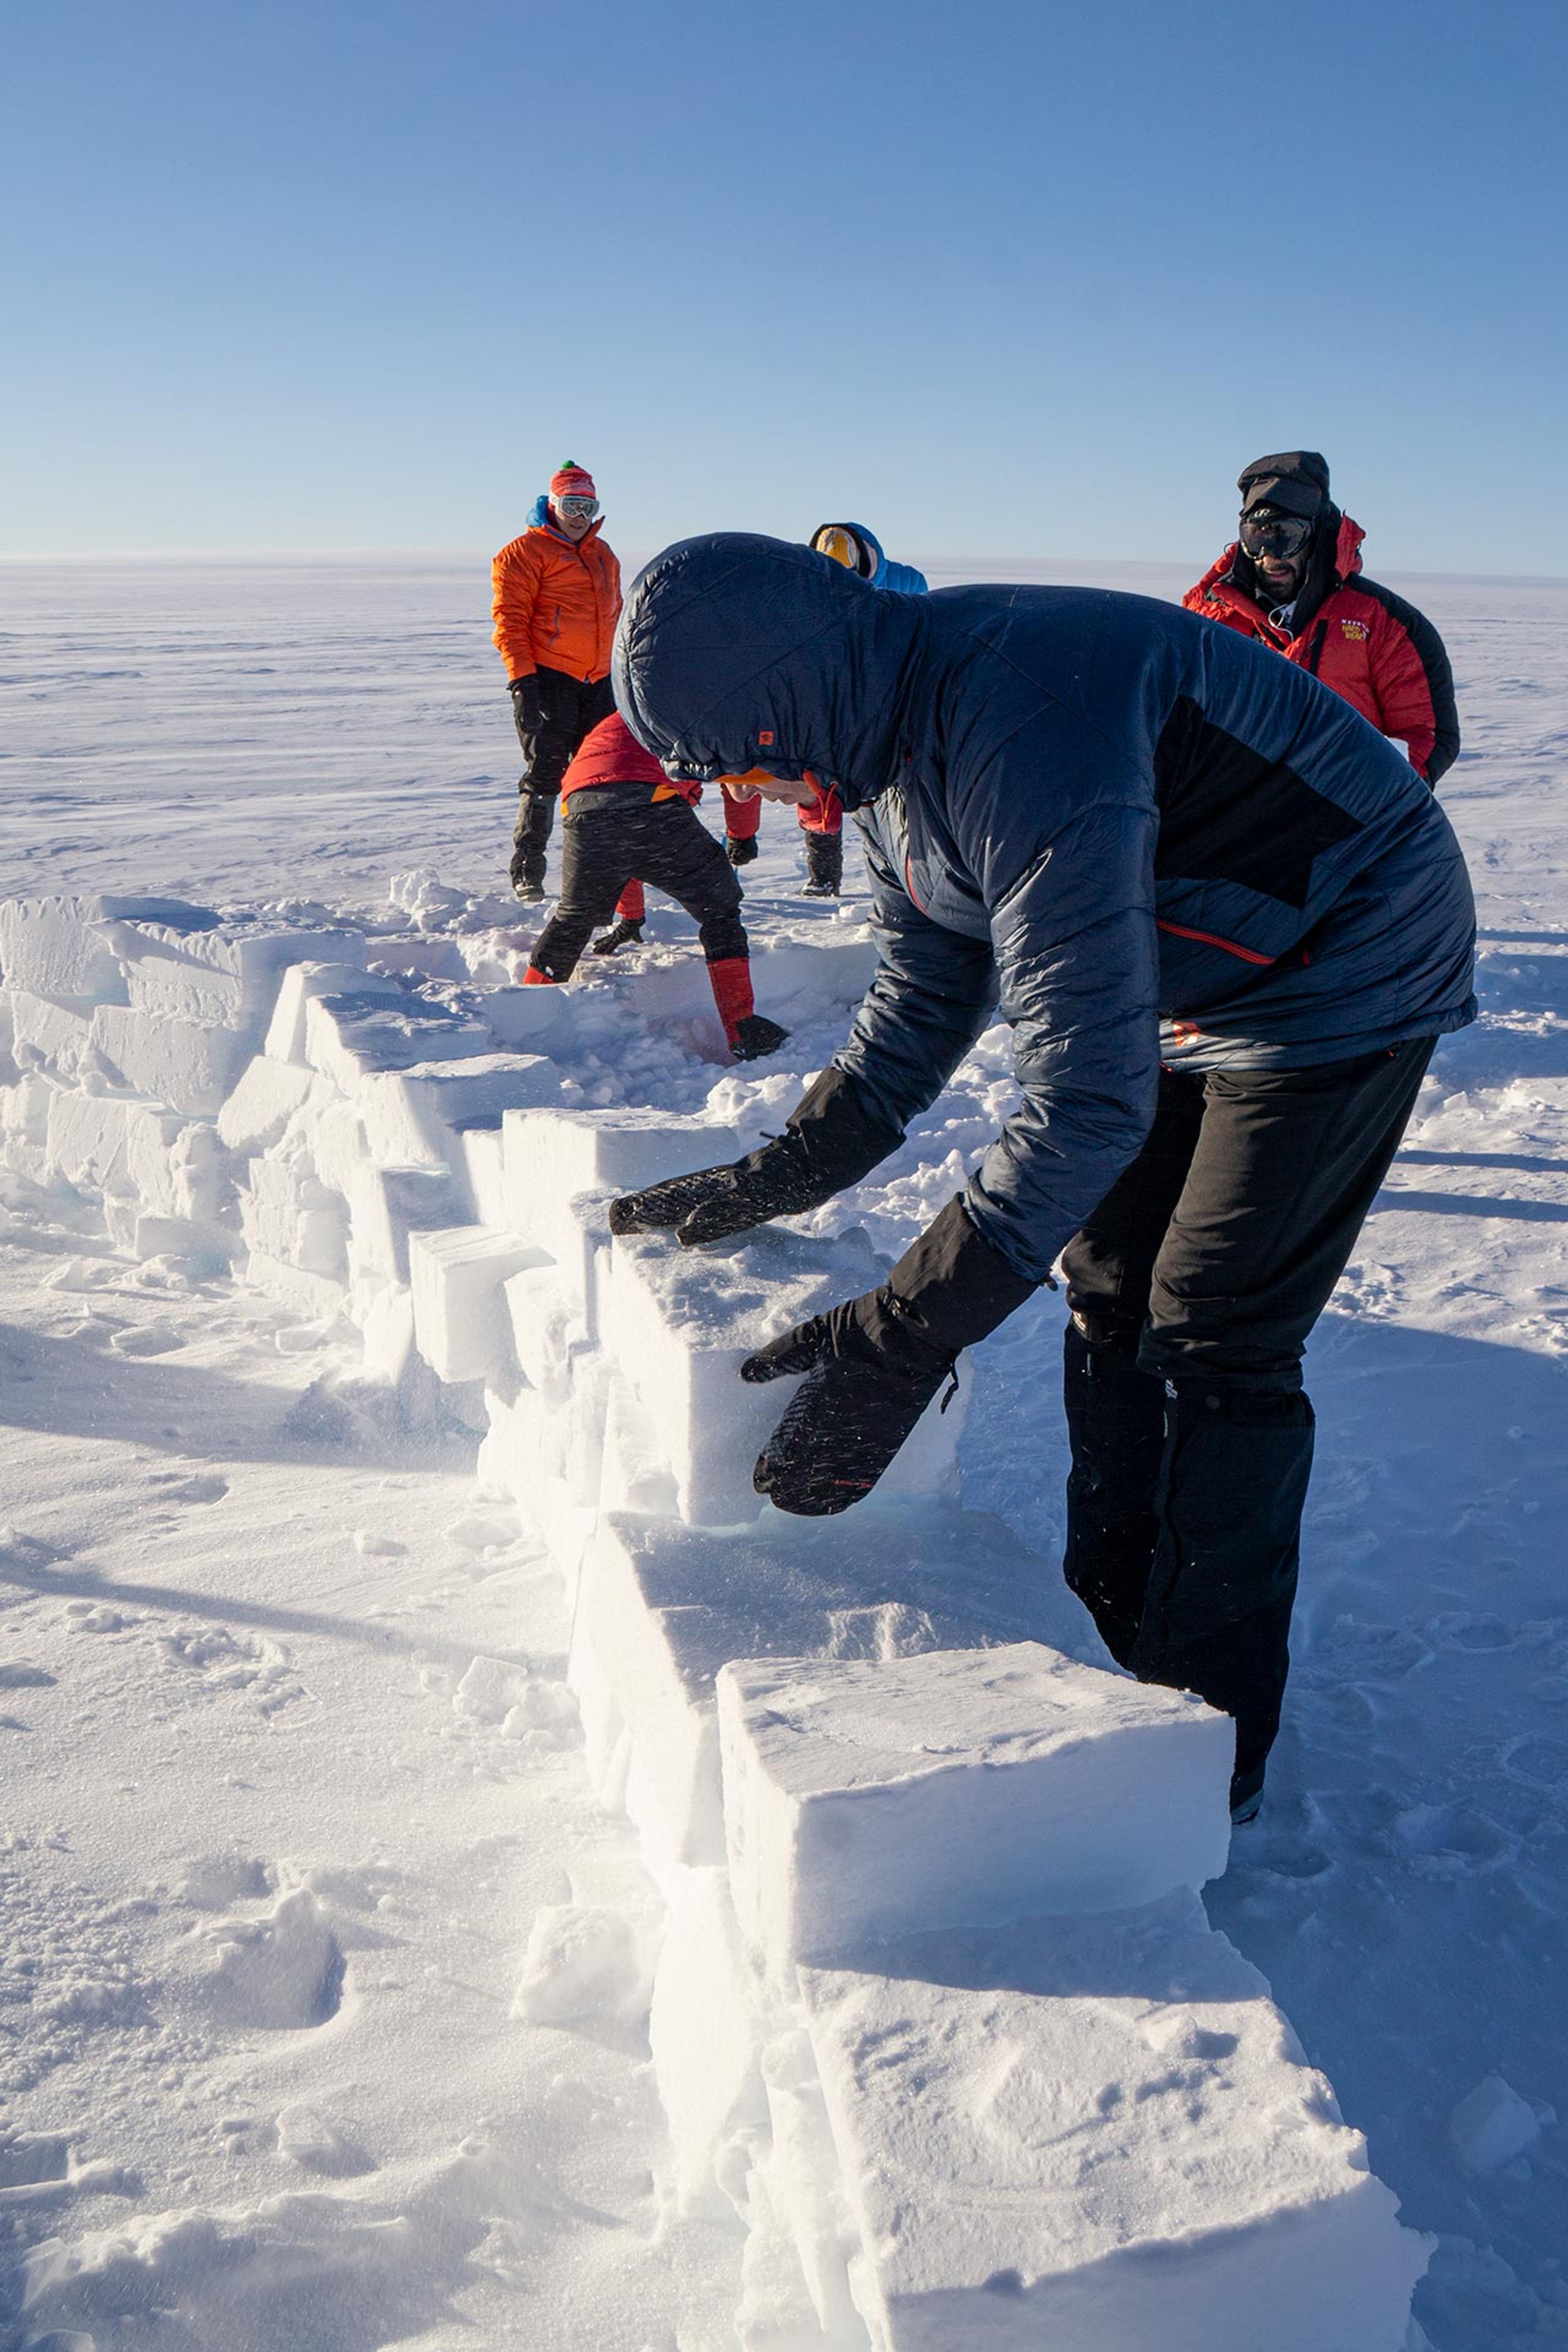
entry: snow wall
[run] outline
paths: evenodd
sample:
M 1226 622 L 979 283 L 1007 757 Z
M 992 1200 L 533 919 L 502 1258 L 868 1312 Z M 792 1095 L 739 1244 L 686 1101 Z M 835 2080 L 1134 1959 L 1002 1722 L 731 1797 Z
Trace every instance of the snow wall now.
M 605 1207 L 615 1192 L 736 1156 L 745 1141 L 713 1116 L 584 1108 L 571 1053 L 589 1015 L 583 993 L 525 988 L 505 908 L 408 877 L 380 929 L 322 908 L 226 917 L 169 900 L 107 897 L 0 903 L 0 1151 L 12 1180 L 98 1204 L 116 1251 L 252 1286 L 305 1320 L 351 1326 L 385 1409 L 472 1430 L 480 1480 L 535 1521 L 564 1582 L 588 1764 L 603 1800 L 636 1824 L 651 1886 L 646 1903 L 562 1906 L 536 1918 L 521 1974 L 518 2015 L 541 2025 L 591 2020 L 635 1983 L 669 2126 L 671 2200 L 745 2231 L 737 2338 L 748 2352 L 1011 2352 L 1400 2351 L 1429 2243 L 1408 2231 L 1257 1972 L 1207 1924 L 1197 1890 L 1226 1864 L 1230 1726 L 1196 1702 L 1111 1671 L 1055 1570 L 999 1522 L 963 1509 L 955 1461 L 961 1410 L 929 1413 L 875 1498 L 841 1521 L 793 1522 L 758 1502 L 750 1466 L 788 1391 L 742 1385 L 735 1367 L 763 1335 L 874 1282 L 886 1268 L 860 1231 L 816 1240 L 777 1227 L 697 1254 L 660 1235 L 610 1241 Z M 858 1002 L 872 951 L 848 935 L 759 957 L 759 998 L 783 1015 Z M 693 956 L 621 981 L 619 1014 L 700 1024 L 706 984 Z M 516 1701 L 504 1664 L 477 1660 L 468 1696 L 501 1717 Z

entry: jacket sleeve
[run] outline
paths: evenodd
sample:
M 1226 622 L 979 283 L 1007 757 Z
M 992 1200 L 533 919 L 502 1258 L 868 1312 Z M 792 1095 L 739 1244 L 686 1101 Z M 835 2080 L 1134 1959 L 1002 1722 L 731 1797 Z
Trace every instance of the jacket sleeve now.
M 1003 1013 L 1013 1029 L 1015 1066 L 1023 1098 L 970 1180 L 965 1200 L 974 1223 L 1020 1276 L 1043 1281 L 1059 1253 L 1139 1150 L 1152 1119 L 1159 1072 L 1158 943 L 1154 922 L 1152 866 L 1156 821 L 1151 794 L 1121 805 L 1098 803 L 1079 814 L 1051 838 L 1037 845 L 1010 877 L 987 889 Z
M 876 842 L 867 834 L 864 847 L 873 887 L 872 922 L 878 936 L 879 968 L 836 1065 L 855 1078 L 860 1092 L 879 1117 L 900 1133 L 934 1101 L 987 1021 L 996 1000 L 994 970 L 990 945 L 939 926 L 920 910 Z
M 1373 643 L 1372 684 L 1378 701 L 1381 731 L 1408 743 L 1411 762 L 1434 787 L 1458 756 L 1460 739 L 1452 674 L 1443 640 L 1429 620 L 1405 601 L 1384 590 L 1379 599 L 1382 608 Z
M 493 641 L 502 656 L 509 680 L 532 674 L 536 667 L 531 646 L 531 621 L 540 582 L 539 565 L 527 534 L 500 551 L 492 562 L 492 595 Z

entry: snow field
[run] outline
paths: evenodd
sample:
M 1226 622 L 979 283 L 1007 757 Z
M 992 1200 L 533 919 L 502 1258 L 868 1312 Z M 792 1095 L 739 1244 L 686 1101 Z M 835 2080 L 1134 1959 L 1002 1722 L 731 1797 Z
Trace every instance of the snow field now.
M 605 1013 L 596 994 L 520 989 L 517 953 L 489 908 L 416 876 L 393 886 L 416 936 L 262 911 L 237 920 L 162 901 L 54 899 L 0 908 L 12 1063 L 3 1097 L 7 1163 L 18 1175 L 97 1201 L 121 1253 L 235 1275 L 310 1321 L 361 1335 L 366 1379 L 404 1418 L 472 1430 L 484 1486 L 540 1528 L 573 1603 L 568 1664 L 596 1790 L 636 1824 L 658 1904 L 584 1887 L 537 1912 L 515 1994 L 521 2019 L 647 2023 L 679 2212 L 738 2217 L 750 2231 L 737 2332 L 745 2351 L 932 2352 L 958 2342 L 1129 2352 L 1135 2346 L 1398 2352 L 1425 2257 L 1255 1974 L 1204 1921 L 1195 1891 L 1226 1864 L 1229 1729 L 1195 1703 L 1111 1675 L 1047 1563 L 958 1495 L 959 1412 L 929 1413 L 876 1498 L 842 1523 L 783 1520 L 751 1491 L 750 1463 L 789 1392 L 740 1383 L 737 1364 L 765 1335 L 879 1280 L 887 1267 L 864 1232 L 766 1232 L 703 1254 L 656 1234 L 611 1244 L 605 1208 L 612 1192 L 734 1155 L 750 1139 L 708 1117 L 575 1106 L 572 1065 Z M 784 1017 L 858 997 L 871 950 L 847 935 L 758 957 L 758 999 Z M 710 1022 L 698 959 L 637 972 L 619 993 L 649 1022 Z M 248 2015 L 299 1990 L 243 1937 L 222 1958 L 226 1997 Z M 530 1692 L 492 1661 L 454 1703 L 524 1733 Z M 316 1981 L 312 1918 L 293 1895 L 275 1935 Z

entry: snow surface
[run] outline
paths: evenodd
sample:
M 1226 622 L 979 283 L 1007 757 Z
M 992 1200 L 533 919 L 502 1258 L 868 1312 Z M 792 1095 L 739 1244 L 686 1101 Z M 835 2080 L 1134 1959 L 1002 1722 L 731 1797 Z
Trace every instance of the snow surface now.
M 515 986 L 531 927 L 496 889 L 511 783 L 510 724 L 485 633 L 482 565 L 0 567 L 6 892 L 115 892 L 100 944 L 56 940 L 17 1004 L 1 1240 L 0 1740 L 7 1758 L 0 2212 L 18 2257 L 0 2294 L 0 2343 L 338 2347 L 472 2343 L 698 2348 L 866 2342 L 902 2290 L 867 2284 L 871 2143 L 799 2020 L 758 2010 L 724 1896 L 716 1733 L 692 1662 L 766 1651 L 755 1612 L 738 1649 L 751 1538 L 687 1535 L 705 1422 L 667 1378 L 604 1352 L 671 1326 L 667 1311 L 612 1325 L 605 1240 L 579 1223 L 548 1308 L 506 1258 L 501 1341 L 522 1297 L 544 1380 L 505 1399 L 423 1372 L 404 1283 L 414 1234 L 518 1221 L 504 1066 L 544 1056 L 561 1105 L 687 1114 L 754 1141 L 844 1034 L 857 912 L 799 902 L 794 829 L 771 814 L 747 885 L 762 1005 L 796 1024 L 780 1064 L 726 1071 L 685 919 L 656 904 L 651 956 L 584 970 L 551 1035 Z M 1566 2341 L 1568 1630 L 1562 1589 L 1568 1294 L 1568 919 L 1563 912 L 1568 591 L 1562 583 L 1397 581 L 1442 626 L 1455 658 L 1468 748 L 1442 791 L 1470 851 L 1482 909 L 1484 1023 L 1442 1047 L 1406 1144 L 1310 1359 L 1321 1426 L 1294 1681 L 1265 1813 L 1205 1895 L 1210 1919 L 1262 1974 L 1413 2229 L 1440 2238 L 1415 2308 L 1436 2352 L 1511 2352 Z M 1058 1536 L 1063 1448 L 1053 1390 L 1058 1303 L 1043 1297 L 978 1355 L 960 1457 L 963 1509 L 999 1519 L 984 1635 L 1099 1654 L 1059 1589 L 1016 1606 Z M 897 1158 L 804 1226 L 818 1248 L 896 1251 L 953 1190 L 1011 1097 L 1005 1035 L 993 1029 Z M 918 1545 L 880 1504 L 851 1518 L 869 1586 L 813 1601 L 838 1658 L 900 1659 L 960 1639 L 919 1580 L 949 1493 L 936 1461 L 917 1471 Z M 647 1576 L 597 1507 L 614 1503 L 709 1578 L 696 1647 L 598 1644 L 569 1685 L 584 1618 Z M 129 901 L 175 893 L 341 966 L 257 1068 L 255 965 L 179 946 L 184 915 Z M 408 1081 L 413 1031 L 310 1013 L 346 987 L 343 924 L 373 974 L 415 974 L 443 1078 Z M 251 1183 L 236 1289 L 218 1145 L 275 1172 Z M 168 938 L 112 1006 L 127 921 Z M 884 1952 L 855 2000 L 919 2011 Z M 363 1103 L 379 1098 L 381 1182 L 368 1197 Z M 1171 593 L 1173 572 L 1057 573 Z M 430 1139 L 471 1115 L 444 1179 Z M 1215 2293 L 1215 2344 L 1254 2342 Z M 1019 2177 L 1020 2126 L 993 2184 Z M 498 1007 L 476 1037 L 473 991 Z

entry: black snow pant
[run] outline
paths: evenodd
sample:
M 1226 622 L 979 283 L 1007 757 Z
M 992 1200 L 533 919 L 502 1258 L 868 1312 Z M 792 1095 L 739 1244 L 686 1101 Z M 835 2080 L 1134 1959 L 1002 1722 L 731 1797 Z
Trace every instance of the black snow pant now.
M 558 671 L 540 667 L 536 671 L 542 717 L 540 728 L 531 733 L 517 726 L 523 757 L 510 872 L 512 880 L 542 886 L 544 881 L 546 852 L 565 769 L 590 730 L 615 711 L 613 689 L 609 677 L 587 682 Z
M 1237 1721 L 1235 1801 L 1255 1793 L 1279 1723 L 1315 1423 L 1300 1379 L 1304 1344 L 1345 1265 L 1406 1125 L 1435 1042 L 1426 1037 L 1349 1060 L 1297 1069 L 1162 1075 L 1156 1119 L 1141 1152 L 1062 1255 L 1071 1315 L 1065 1339 L 1064 1388 L 1072 1460 L 1068 1486 L 1067 1581 L 1090 1610 L 1111 1654 L 1142 1680 L 1194 1691 Z
M 722 847 L 684 800 L 650 801 L 628 809 L 599 795 L 605 788 L 588 787 L 572 795 L 563 827 L 563 877 L 557 906 L 531 953 L 531 965 L 556 982 L 569 980 L 594 930 L 610 922 L 624 887 L 635 877 L 675 900 L 698 923 L 701 946 L 710 966 L 748 957 L 748 939 L 740 917 L 742 887 Z M 580 814 L 572 804 L 579 800 L 585 805 Z

